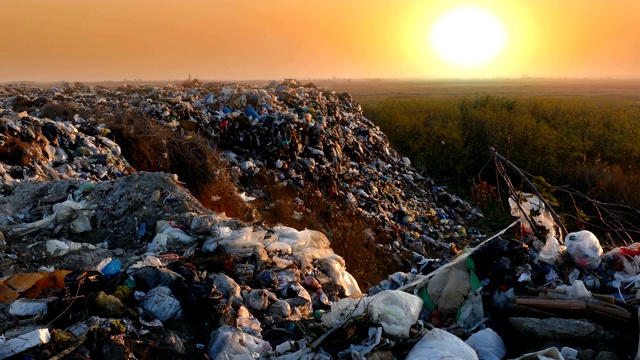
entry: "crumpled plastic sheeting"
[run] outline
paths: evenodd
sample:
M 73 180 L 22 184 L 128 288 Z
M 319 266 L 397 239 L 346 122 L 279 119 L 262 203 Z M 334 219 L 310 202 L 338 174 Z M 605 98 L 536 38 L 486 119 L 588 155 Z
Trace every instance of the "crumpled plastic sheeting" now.
M 187 234 L 182 230 L 172 226 L 170 222 L 166 221 L 158 221 L 156 228 L 156 234 L 153 239 L 149 244 L 147 248 L 146 255 L 152 255 L 159 254 L 165 251 L 170 241 L 176 241 L 184 243 L 188 243 L 192 242 L 196 239 Z
M 246 360 L 258 358 L 261 354 L 272 349 L 269 343 L 252 335 L 246 334 L 236 328 L 228 326 L 222 326 L 214 331 L 211 335 L 210 343 L 208 349 L 208 355 L 211 360 Z
M 544 246 L 539 255 L 539 260 L 549 264 L 553 264 L 559 259 L 560 255 L 565 249 L 558 240 L 561 234 L 550 212 L 546 209 L 544 204 L 538 196 L 528 193 L 520 193 L 518 202 L 510 196 L 509 201 L 511 211 L 511 215 L 515 217 L 520 217 L 521 226 L 524 233 L 533 234 L 530 221 L 534 222 L 536 227 L 546 229 L 546 241 Z
M 71 200 L 67 200 L 53 206 L 54 213 L 41 220 L 12 229 L 13 234 L 17 236 L 22 236 L 34 233 L 46 228 L 60 224 L 64 224 L 69 223 L 71 230 L 75 233 L 82 233 L 92 230 L 90 219 L 90 211 L 86 207 L 86 201 L 78 202 Z
M 469 271 L 465 266 L 465 261 L 462 259 L 451 266 L 445 268 L 441 268 L 435 276 L 428 282 L 427 289 L 429 296 L 435 305 L 441 310 L 443 314 L 453 314 L 457 312 L 459 307 L 465 302 L 465 298 L 471 289 L 470 280 L 470 275 Z M 469 254 L 465 253 L 459 257 L 465 257 Z
M 480 289 L 470 292 L 459 312 L 457 322 L 467 333 L 472 331 L 480 325 L 486 320 L 484 317 L 484 311 Z
M 382 328 L 378 327 L 370 327 L 368 330 L 368 338 L 362 343 L 358 345 L 354 344 L 350 345 L 349 349 L 343 351 L 339 353 L 339 359 L 364 359 L 367 354 L 368 354 L 380 343 L 382 334 Z
M 68 241 L 63 241 L 56 239 L 46 240 L 45 247 L 48 255 L 56 257 L 63 256 L 73 251 L 84 250 L 90 251 L 96 249 L 96 246 L 86 243 L 79 243 Z
M 346 271 L 344 261 L 339 255 L 332 255 L 319 259 L 322 270 L 336 283 L 342 286 L 345 290 L 346 295 L 353 298 L 358 298 L 362 296 L 362 293 L 354 277 Z
M 394 290 L 386 290 L 372 296 L 365 296 L 359 299 L 346 298 L 332 304 L 330 312 L 323 314 L 322 319 L 323 323 L 331 327 L 341 326 L 346 323 L 349 319 L 358 317 L 366 313 L 373 322 L 381 325 L 386 333 L 392 336 L 401 337 L 408 337 L 411 326 L 416 323 L 422 308 L 423 300 L 414 295 L 402 291 Z

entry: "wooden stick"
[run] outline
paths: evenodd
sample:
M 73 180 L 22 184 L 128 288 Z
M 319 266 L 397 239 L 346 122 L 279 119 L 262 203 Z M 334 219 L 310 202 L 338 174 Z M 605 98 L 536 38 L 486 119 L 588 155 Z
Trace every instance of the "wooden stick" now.
M 86 333 L 81 336 L 69 347 L 58 354 L 50 358 L 49 360 L 59 360 L 61 359 L 72 352 L 86 341 L 88 334 L 92 331 L 87 331 Z

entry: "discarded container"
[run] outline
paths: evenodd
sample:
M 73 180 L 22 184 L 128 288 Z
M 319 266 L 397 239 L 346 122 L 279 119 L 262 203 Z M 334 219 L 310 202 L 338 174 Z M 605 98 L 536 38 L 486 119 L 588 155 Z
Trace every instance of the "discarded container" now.
M 107 279 L 114 277 L 119 274 L 122 266 L 121 261 L 116 258 L 107 258 L 97 265 L 97 270 L 100 271 Z

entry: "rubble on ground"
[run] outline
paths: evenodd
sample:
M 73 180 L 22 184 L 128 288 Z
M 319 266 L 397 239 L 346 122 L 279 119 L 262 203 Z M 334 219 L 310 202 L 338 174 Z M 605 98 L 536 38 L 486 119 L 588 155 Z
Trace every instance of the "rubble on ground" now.
M 0 322 L 0 358 L 111 359 L 191 358 L 372 359 L 456 357 L 465 359 L 540 358 L 567 359 L 627 357 L 635 354 L 638 335 L 639 244 L 603 250 L 595 236 L 587 232 L 561 233 L 534 194 L 512 199 L 512 212 L 523 235 L 517 241 L 500 234 L 488 238 L 471 228 L 469 220 L 482 215 L 472 206 L 420 174 L 390 146 L 384 134 L 366 118 L 351 96 L 290 81 L 260 87 L 219 83 L 184 86 L 106 88 L 67 84 L 47 90 L 19 85 L 0 87 Z M 345 203 L 376 223 L 370 237 L 388 235 L 396 240 L 386 246 L 389 254 L 411 254 L 409 264 L 377 285 L 364 290 L 349 272 L 349 262 L 333 251 L 330 237 L 319 231 L 258 223 L 248 223 L 211 211 L 200 204 L 174 174 L 137 172 L 129 165 L 107 127 L 90 114 L 135 109 L 174 131 L 201 135 L 222 153 L 248 200 L 264 195 L 251 179 L 261 173 L 285 185 L 305 189 L 305 184 L 315 184 L 323 196 Z M 535 237 L 532 225 L 547 229 L 543 238 Z

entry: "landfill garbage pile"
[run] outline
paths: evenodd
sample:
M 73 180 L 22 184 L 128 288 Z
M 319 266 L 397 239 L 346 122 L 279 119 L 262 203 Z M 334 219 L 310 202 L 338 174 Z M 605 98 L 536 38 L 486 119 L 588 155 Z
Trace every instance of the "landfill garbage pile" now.
M 164 88 L 132 87 L 113 89 L 66 84 L 50 89 L 40 89 L 21 86 L 6 87 L 0 90 L 0 106 L 29 112 L 29 118 L 19 116 L 15 121 L 50 122 L 40 118 L 46 115 L 56 115 L 53 123 L 74 124 L 85 122 L 83 117 L 65 114 L 68 107 L 85 114 L 113 112 L 119 109 L 134 109 L 163 125 L 184 132 L 196 132 L 208 139 L 229 162 L 238 181 L 249 197 L 258 198 L 264 195 L 261 189 L 249 180 L 260 173 L 281 183 L 302 189 L 312 183 L 324 196 L 348 203 L 358 212 L 376 223 L 372 236 L 388 235 L 398 241 L 385 247 L 388 253 L 406 253 L 416 268 L 433 252 L 450 259 L 456 250 L 483 235 L 468 227 L 468 220 L 481 216 L 480 212 L 455 195 L 446 192 L 446 187 L 436 186 L 429 178 L 421 176 L 411 165 L 410 160 L 399 155 L 390 145 L 384 133 L 362 115 L 362 108 L 346 93 L 341 94 L 311 85 L 303 86 L 291 79 L 281 83 L 273 82 L 264 87 L 223 83 L 197 84 L 188 88 L 170 85 Z M 90 156 L 118 160 L 120 148 L 105 136 L 108 130 L 94 120 L 95 126 L 83 136 L 79 133 L 80 145 L 70 144 L 55 149 L 56 153 L 86 153 Z M 126 162 L 116 161 L 120 166 L 107 166 L 111 173 L 90 174 L 80 169 L 79 174 L 102 180 L 126 173 Z M 40 167 L 57 169 L 63 164 L 50 160 L 35 162 Z M 305 203 L 299 200 L 294 218 L 304 211 Z
M 103 126 L 93 126 L 76 114 L 72 122 L 51 120 L 28 116 L 25 111 L 17 114 L 8 112 L 0 118 L 1 145 L 0 158 L 3 166 L 0 170 L 2 178 L 1 183 L 3 190 L 9 190 L 16 185 L 16 180 L 35 181 L 53 181 L 63 179 L 80 179 L 107 180 L 116 178 L 130 173 L 131 168 L 121 154 L 119 146 L 105 136 L 110 131 Z
M 261 88 L 234 84 L 192 84 L 188 87 L 103 89 L 67 84 L 50 90 L 11 85 L 0 89 L 0 158 L 3 180 L 0 201 L 0 359 L 70 359 L 169 358 L 198 359 L 266 358 L 289 359 L 413 359 L 436 358 L 485 359 L 598 359 L 633 358 L 638 344 L 638 303 L 640 284 L 640 246 L 634 244 L 604 251 L 595 235 L 585 231 L 562 234 L 536 195 L 524 194 L 510 202 L 521 236 L 517 241 L 504 236 L 507 229 L 489 238 L 471 230 L 465 221 L 480 214 L 465 202 L 420 175 L 390 147 L 384 135 L 362 115 L 360 107 L 349 96 L 289 81 Z M 296 188 L 315 183 L 326 197 L 349 203 L 358 212 L 379 222 L 372 237 L 388 231 L 397 239 L 387 250 L 412 254 L 411 264 L 370 289 L 363 289 L 348 271 L 350 263 L 332 251 L 330 238 L 318 231 L 244 222 L 204 208 L 173 174 L 134 172 L 104 125 L 91 115 L 97 107 L 106 112 L 133 107 L 175 131 L 199 133 L 220 149 L 248 197 L 261 197 L 261 189 L 248 180 L 262 172 Z M 545 228 L 545 237 L 536 237 L 532 228 Z

